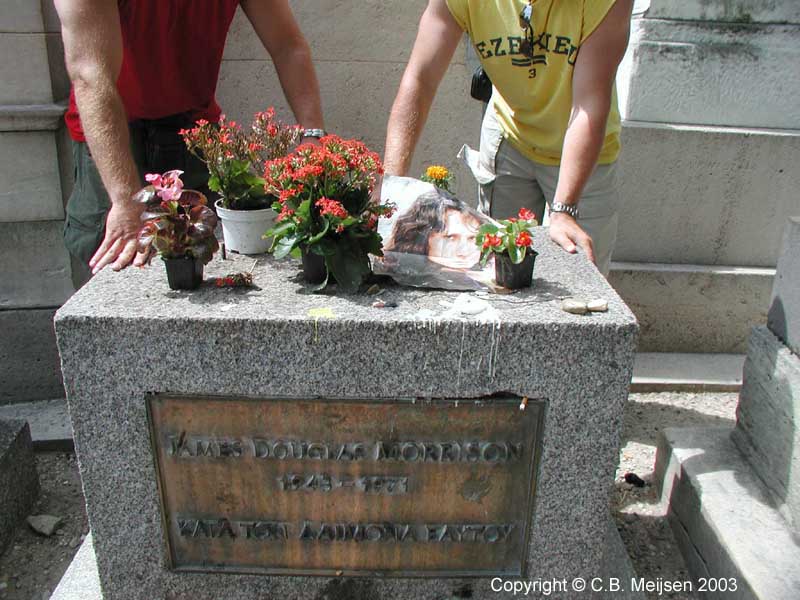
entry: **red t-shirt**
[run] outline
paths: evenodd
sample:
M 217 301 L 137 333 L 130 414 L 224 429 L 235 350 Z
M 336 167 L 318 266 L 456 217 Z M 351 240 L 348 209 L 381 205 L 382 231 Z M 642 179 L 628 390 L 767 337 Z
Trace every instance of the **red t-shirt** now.
M 239 0 L 118 0 L 123 46 L 123 60 L 117 84 L 129 121 L 140 119 L 156 119 L 187 112 L 191 113 L 195 119 L 204 118 L 215 122 L 219 117 L 221 109 L 214 98 L 226 37 Z M 85 141 L 73 89 L 70 94 L 70 103 L 65 118 L 71 137 L 77 141 Z

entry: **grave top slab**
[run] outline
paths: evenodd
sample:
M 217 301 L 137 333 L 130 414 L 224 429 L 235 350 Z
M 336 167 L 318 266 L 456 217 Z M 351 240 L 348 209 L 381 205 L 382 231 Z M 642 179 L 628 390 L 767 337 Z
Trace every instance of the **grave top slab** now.
M 149 269 L 129 269 L 118 274 L 105 270 L 71 298 L 57 313 L 56 322 L 79 318 L 128 320 L 135 319 L 177 321 L 196 319 L 203 321 L 312 321 L 321 319 L 389 325 L 398 323 L 434 321 L 448 323 L 470 320 L 524 325 L 569 326 L 592 329 L 614 327 L 635 328 L 635 317 L 598 271 L 581 255 L 569 255 L 546 238 L 546 229 L 540 227 L 536 241 L 537 256 L 533 288 L 509 295 L 468 293 L 470 299 L 481 299 L 487 302 L 486 309 L 475 315 L 464 314 L 450 307 L 464 293 L 401 287 L 390 283 L 378 294 L 337 295 L 336 291 L 314 294 L 308 292 L 299 275 L 299 263 L 294 260 L 277 261 L 269 257 L 229 256 L 230 260 L 216 259 L 206 267 L 206 281 L 198 291 L 178 292 L 169 290 L 161 261 L 156 259 Z M 560 300 L 571 295 L 589 299 L 600 297 L 609 300 L 609 312 L 578 316 L 560 311 Z M 228 273 L 251 270 L 257 287 L 253 289 L 219 289 L 208 279 Z M 396 302 L 397 308 L 376 309 L 372 305 L 376 298 Z

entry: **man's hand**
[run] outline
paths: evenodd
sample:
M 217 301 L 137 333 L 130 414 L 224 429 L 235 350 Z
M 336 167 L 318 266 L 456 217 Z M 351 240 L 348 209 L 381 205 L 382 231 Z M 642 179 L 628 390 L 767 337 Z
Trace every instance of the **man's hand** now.
M 579 246 L 590 260 L 595 264 L 595 258 L 593 248 L 593 243 L 591 237 L 581 228 L 573 217 L 565 213 L 550 213 L 550 227 L 549 231 L 551 239 L 558 244 L 565 250 L 570 253 L 576 253 Z
M 132 263 L 136 266 L 143 266 L 148 260 L 149 252 L 137 252 L 137 235 L 141 226 L 140 217 L 143 206 L 130 202 L 119 202 L 113 204 L 107 216 L 104 241 L 89 262 L 93 275 L 97 273 L 110 263 L 113 270 L 118 271 L 126 267 Z

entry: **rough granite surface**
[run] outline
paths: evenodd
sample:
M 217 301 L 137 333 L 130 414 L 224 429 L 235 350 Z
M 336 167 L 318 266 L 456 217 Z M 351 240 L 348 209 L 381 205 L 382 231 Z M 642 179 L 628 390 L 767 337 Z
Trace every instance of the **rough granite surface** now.
M 756 473 L 766 485 L 784 515 L 795 531 L 800 533 L 800 428 L 800 358 L 792 352 L 766 327 L 755 327 L 749 339 L 748 353 L 743 372 L 743 383 L 737 409 L 737 423 L 732 435 L 732 439 Z
M 782 252 L 777 265 L 776 274 L 768 317 L 767 325 L 795 354 L 800 356 L 800 278 L 798 274 L 800 270 L 800 217 L 793 217 L 788 219 L 783 238 Z
M 638 326 L 632 313 L 584 256 L 567 254 L 551 244 L 542 230 L 536 238 L 539 252 L 532 289 L 510 295 L 484 295 L 489 308 L 474 316 L 456 314 L 451 306 L 461 294 L 384 285 L 379 295 L 308 294 L 300 280 L 298 262 L 240 258 L 210 263 L 206 277 L 253 268 L 257 289 L 224 289 L 207 282 L 196 292 L 170 292 L 162 265 L 116 273 L 104 271 L 78 292 L 56 314 L 56 333 L 104 599 L 214 600 L 223 597 L 293 600 L 410 598 L 430 600 L 453 597 L 469 586 L 473 599 L 513 597 L 491 591 L 489 579 L 345 579 L 173 573 L 167 569 L 157 486 L 145 407 L 146 392 L 264 397 L 395 399 L 401 397 L 474 398 L 504 392 L 546 400 L 543 444 L 527 562 L 529 579 L 592 577 L 600 572 L 608 523 L 608 499 L 617 459 L 623 407 L 631 378 Z M 560 300 L 568 296 L 609 299 L 609 312 L 580 316 L 560 311 Z M 375 298 L 397 302 L 397 308 L 372 308 Z M 562 596 L 585 599 L 586 593 Z
M 25 421 L 11 420 L 0 420 L 0 555 L 13 538 L 15 530 L 29 513 L 39 493 L 39 483 L 29 427 Z

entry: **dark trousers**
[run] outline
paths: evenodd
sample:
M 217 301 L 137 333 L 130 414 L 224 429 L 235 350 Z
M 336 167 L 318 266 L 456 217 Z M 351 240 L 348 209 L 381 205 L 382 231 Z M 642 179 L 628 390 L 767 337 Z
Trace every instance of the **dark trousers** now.
M 110 207 L 110 200 L 86 143 L 73 142 L 75 185 L 67 205 L 64 232 L 65 246 L 78 263 L 87 266 L 89 261 L 102 242 L 105 232 L 105 220 Z M 178 130 L 195 125 L 187 115 L 178 115 L 157 120 L 140 120 L 129 123 L 131 149 L 143 186 L 145 173 L 161 173 L 175 169 L 184 171 L 182 178 L 186 188 L 199 190 L 212 200 L 207 187 L 208 173 L 204 164 L 188 152 Z

